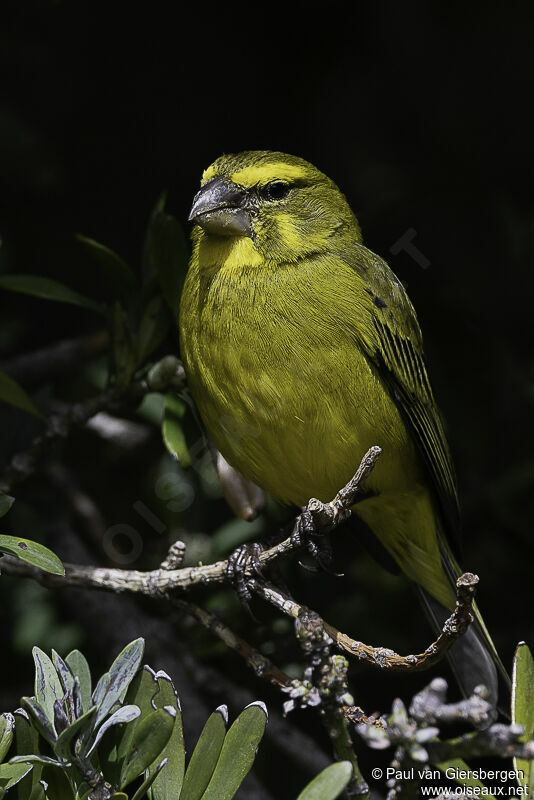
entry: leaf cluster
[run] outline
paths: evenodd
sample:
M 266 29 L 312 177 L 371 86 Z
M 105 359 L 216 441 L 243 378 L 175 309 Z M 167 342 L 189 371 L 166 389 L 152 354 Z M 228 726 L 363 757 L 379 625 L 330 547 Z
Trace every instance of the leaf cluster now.
M 218 707 L 207 721 L 186 767 L 181 707 L 172 681 L 167 674 L 141 665 L 144 649 L 143 639 L 137 639 L 125 647 L 93 687 L 89 665 L 81 652 L 76 649 L 63 658 L 53 650 L 51 658 L 36 646 L 33 652 L 35 667 L 35 694 L 22 699 L 22 708 L 0 715 L 0 764 L 0 798 L 11 792 L 20 800 L 163 800 L 232 800 L 253 765 L 267 722 L 267 711 L 263 702 L 257 701 L 247 706 L 228 729 L 227 706 Z M 353 771 L 349 762 L 340 762 L 327 768 L 302 791 L 297 800 L 334 800 L 349 782 Z M 16 754 L 4 761 L 14 749 Z

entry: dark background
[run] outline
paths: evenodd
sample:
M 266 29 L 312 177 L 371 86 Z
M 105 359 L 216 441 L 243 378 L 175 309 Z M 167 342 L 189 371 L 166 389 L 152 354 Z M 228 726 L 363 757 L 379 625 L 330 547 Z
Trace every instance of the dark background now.
M 162 189 L 168 190 L 168 209 L 184 222 L 203 169 L 222 152 L 256 149 L 280 150 L 306 157 L 338 182 L 357 214 L 368 246 L 386 258 L 407 285 L 424 332 L 431 377 L 446 420 L 459 475 L 464 516 L 464 566 L 481 575 L 479 599 L 489 627 L 508 665 L 517 640 L 534 638 L 531 606 L 533 481 L 532 420 L 534 390 L 531 293 L 534 222 L 532 199 L 532 24 L 527 3 L 437 2 L 424 4 L 344 3 L 149 3 L 136 12 L 130 3 L 5 2 L 6 23 L 0 27 L 2 91 L 0 107 L 1 236 L 0 271 L 45 274 L 98 297 L 99 289 L 72 235 L 79 231 L 102 241 L 138 268 L 149 213 Z M 5 579 L 1 588 L 12 654 L 0 695 L 6 709 L 29 690 L 31 645 L 84 648 L 98 670 L 124 641 L 146 631 L 149 662 L 167 659 L 172 626 L 151 639 L 153 607 L 141 611 L 105 596 L 51 594 L 26 583 Z M 295 594 L 363 640 L 408 651 L 422 649 L 429 637 L 419 610 L 404 583 L 381 572 L 357 545 L 340 535 L 340 558 L 355 560 L 344 581 L 289 572 Z M 161 443 L 155 430 L 136 452 L 81 432 L 55 456 L 99 507 L 106 525 L 122 522 L 141 525 L 131 506 L 138 497 L 154 508 L 154 477 L 161 459 Z M 74 547 L 75 514 L 45 468 L 16 494 L 18 507 L 4 523 L 6 530 L 51 543 L 65 560 L 106 561 L 94 542 Z M 0 360 L 97 329 L 93 315 L 71 307 L 3 294 Z M 202 543 L 232 517 L 218 495 L 206 506 L 196 475 L 197 503 L 168 521 L 170 539 L 188 530 L 200 532 Z M 386 710 L 392 696 L 410 697 L 412 683 L 359 671 L 356 698 L 367 710 Z M 226 677 L 246 683 L 255 696 L 265 696 L 264 685 L 202 635 L 191 633 L 197 659 L 213 663 Z M 5 459 L 25 442 L 29 418 L 4 409 L 2 454 Z M 274 660 L 286 667 L 299 659 L 282 624 L 277 640 L 267 611 L 268 620 L 257 636 L 275 644 Z M 145 524 L 141 531 L 146 549 L 136 566 L 145 567 L 166 547 Z M 38 398 L 86 391 L 86 386 L 45 382 L 34 389 Z M 391 249 L 410 228 L 426 268 L 404 251 L 393 256 Z M 233 616 L 244 634 L 251 627 L 225 592 L 210 601 Z M 206 700 L 210 709 L 224 698 Z

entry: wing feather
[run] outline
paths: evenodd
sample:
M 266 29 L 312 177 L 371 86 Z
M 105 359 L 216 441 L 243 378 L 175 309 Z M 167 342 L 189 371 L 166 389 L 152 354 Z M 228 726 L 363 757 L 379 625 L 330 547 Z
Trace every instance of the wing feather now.
M 372 335 L 367 337 L 365 344 L 370 358 L 379 370 L 391 395 L 413 433 L 414 437 L 433 482 L 452 541 L 459 546 L 459 527 L 460 517 L 455 473 L 440 414 L 434 399 L 424 360 L 422 338 L 415 311 L 401 283 L 385 262 L 362 245 L 356 245 L 355 269 L 363 280 L 368 294 L 372 301 L 368 304 L 372 317 Z

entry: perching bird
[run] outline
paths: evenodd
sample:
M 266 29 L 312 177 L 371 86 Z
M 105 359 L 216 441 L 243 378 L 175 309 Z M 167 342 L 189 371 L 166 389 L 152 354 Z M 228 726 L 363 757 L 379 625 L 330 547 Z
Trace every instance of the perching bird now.
M 231 466 L 282 502 L 303 505 L 313 496 L 328 502 L 351 478 L 368 448 L 377 443 L 384 451 L 365 485 L 366 494 L 354 509 L 409 578 L 420 587 L 422 598 L 439 628 L 456 601 L 452 585 L 461 572 L 451 550 L 458 532 L 459 512 L 454 468 L 425 367 L 421 334 L 414 309 L 402 285 L 385 262 L 363 245 L 360 227 L 348 203 L 334 182 L 305 160 L 278 152 L 251 151 L 218 158 L 205 172 L 191 211 L 193 251 L 181 301 L 180 320 L 181 349 L 190 389 L 210 437 Z M 495 649 L 479 616 L 476 625 L 454 646 L 457 677 L 466 693 L 483 681 L 495 699 L 497 682 L 494 661 L 501 668 Z

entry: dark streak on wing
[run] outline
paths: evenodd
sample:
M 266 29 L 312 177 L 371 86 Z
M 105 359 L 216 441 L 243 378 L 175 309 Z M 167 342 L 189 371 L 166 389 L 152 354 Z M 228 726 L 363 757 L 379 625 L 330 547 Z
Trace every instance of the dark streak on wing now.
M 460 548 L 460 516 L 455 474 L 440 415 L 435 402 L 427 373 L 423 355 L 422 338 L 414 309 L 400 282 L 385 262 L 365 247 L 358 245 L 355 253 L 356 261 L 353 267 L 365 280 L 369 296 L 385 298 L 389 314 L 385 315 L 375 307 L 370 307 L 375 335 L 369 356 L 378 368 L 392 397 L 415 436 L 416 442 L 431 476 L 442 510 L 451 542 L 457 552 Z

